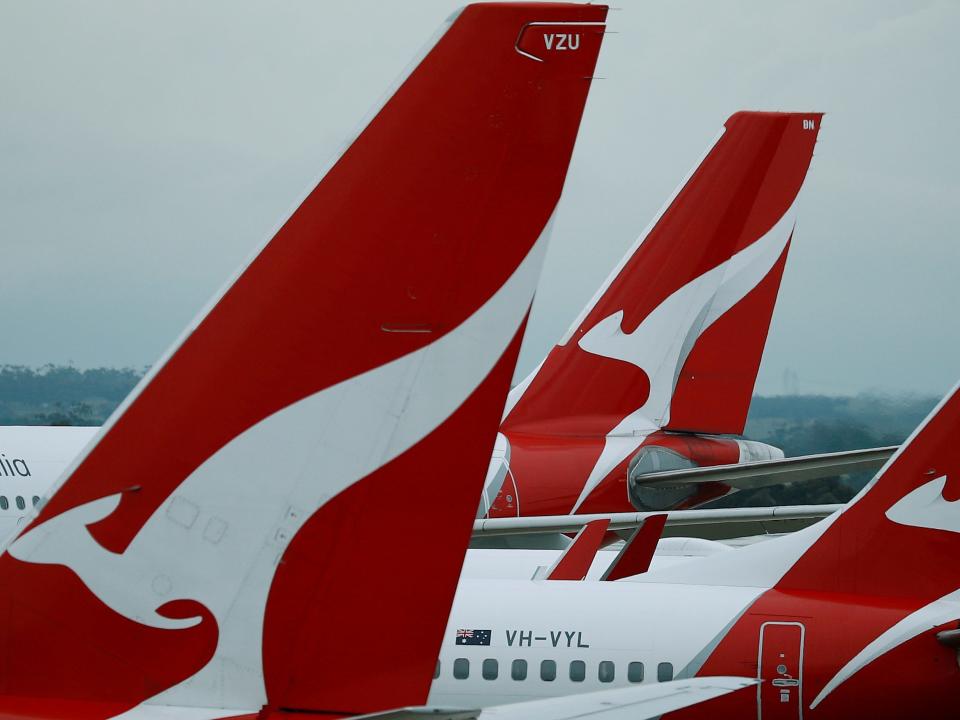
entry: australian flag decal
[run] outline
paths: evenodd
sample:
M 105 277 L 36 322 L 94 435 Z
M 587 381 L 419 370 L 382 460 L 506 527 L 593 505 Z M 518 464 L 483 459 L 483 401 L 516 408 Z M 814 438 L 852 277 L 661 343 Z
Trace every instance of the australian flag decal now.
M 455 645 L 474 645 L 489 646 L 491 642 L 491 637 L 492 631 L 488 629 L 457 629 L 456 636 Z

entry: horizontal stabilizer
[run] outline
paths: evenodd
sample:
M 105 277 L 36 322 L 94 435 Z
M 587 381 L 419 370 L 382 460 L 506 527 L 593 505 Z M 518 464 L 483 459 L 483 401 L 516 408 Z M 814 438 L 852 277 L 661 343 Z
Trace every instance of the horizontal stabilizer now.
M 809 505 L 703 510 L 679 510 L 666 513 L 664 537 L 697 537 L 711 539 L 722 539 L 769 532 L 781 532 L 785 529 L 775 527 L 778 522 L 795 521 L 802 527 L 826 517 L 843 508 L 842 504 Z M 608 531 L 630 530 L 643 524 L 647 519 L 664 513 L 624 513 L 521 517 L 486 519 L 474 521 L 473 537 L 577 532 L 585 525 L 596 520 L 609 519 Z
M 649 568 L 666 523 L 667 517 L 665 513 L 649 516 L 634 532 L 626 542 L 614 560 L 601 577 L 601 581 L 613 581 L 647 572 Z
M 897 446 L 884 447 L 795 457 L 746 463 L 702 467 L 645 474 L 640 478 L 644 486 L 661 487 L 672 487 L 711 482 L 719 482 L 741 490 L 837 476 L 868 471 L 878 470 L 897 451 Z

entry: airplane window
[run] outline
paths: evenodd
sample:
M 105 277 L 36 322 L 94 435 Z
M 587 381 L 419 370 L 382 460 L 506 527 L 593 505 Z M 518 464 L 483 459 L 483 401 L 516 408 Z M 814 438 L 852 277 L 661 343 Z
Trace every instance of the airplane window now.
M 453 669 L 453 675 L 455 679 L 467 679 L 469 676 L 469 660 L 465 658 L 458 658 L 454 660 Z
M 16 499 L 16 504 L 18 509 L 23 510 L 25 509 L 25 501 L 23 497 L 21 496 L 17 496 Z
M 486 680 L 495 680 L 498 676 L 498 660 L 491 658 L 483 660 L 482 667 L 482 677 Z
M 556 662 L 552 660 L 542 660 L 540 668 L 540 676 L 542 681 L 554 681 L 556 677 Z
M 658 682 L 667 682 L 673 680 L 674 670 L 672 663 L 666 662 L 658 663 L 657 674 Z
M 512 662 L 511 673 L 512 680 L 520 681 L 525 680 L 527 676 L 527 661 L 522 659 L 517 659 Z
M 635 683 L 642 682 L 644 678 L 644 666 L 642 662 L 631 662 L 628 666 L 628 682 Z
M 40 500 L 39 496 L 33 496 L 32 498 L 32 502 L 33 506 L 37 506 L 38 505 Z
M 9 510 L 9 504 L 8 500 L 6 496 L 0 496 L 0 510 Z
M 575 660 L 570 663 L 569 674 L 571 681 L 578 682 L 584 681 L 585 677 L 585 662 L 581 660 Z
M 598 679 L 602 682 L 606 683 L 614 681 L 615 676 L 615 666 L 613 661 L 600 661 L 598 668 Z
M 435 667 L 435 671 L 433 677 L 435 679 L 436 679 L 440 676 L 441 668 L 441 664 L 440 660 L 438 660 Z

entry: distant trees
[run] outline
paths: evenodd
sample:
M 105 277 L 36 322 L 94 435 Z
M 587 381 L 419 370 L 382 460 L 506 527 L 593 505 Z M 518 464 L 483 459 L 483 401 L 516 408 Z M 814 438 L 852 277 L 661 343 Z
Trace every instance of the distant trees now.
M 98 368 L 82 370 L 67 366 L 47 365 L 37 369 L 22 366 L 0 365 L 0 425 L 100 425 L 126 396 L 142 376 L 143 371 L 130 368 Z
M 766 397 L 757 395 L 752 399 L 746 434 L 755 439 L 780 437 L 782 446 L 788 456 L 813 452 L 804 443 L 813 443 L 818 447 L 829 447 L 818 452 L 824 452 L 883 444 L 896 444 L 906 438 L 936 404 L 937 398 L 928 396 L 904 395 L 861 394 L 854 396 L 795 395 Z
M 747 437 L 765 442 L 783 449 L 787 457 L 900 444 L 935 406 L 937 398 L 911 395 L 897 396 L 863 394 L 855 396 L 794 396 L 753 397 L 746 432 Z M 710 506 L 721 507 L 837 503 L 849 501 L 871 477 L 871 472 L 853 475 L 739 492 L 715 502 Z

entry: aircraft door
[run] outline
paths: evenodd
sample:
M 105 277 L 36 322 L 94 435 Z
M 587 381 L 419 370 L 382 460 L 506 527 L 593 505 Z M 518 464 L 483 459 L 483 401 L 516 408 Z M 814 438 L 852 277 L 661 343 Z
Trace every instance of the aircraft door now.
M 803 654 L 805 626 L 797 622 L 767 622 L 762 624 L 760 631 L 758 658 L 758 720 L 797 720 L 803 716 L 802 693 Z

